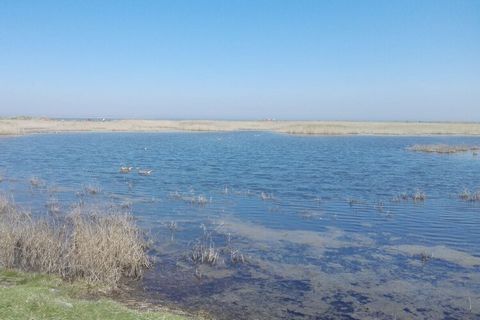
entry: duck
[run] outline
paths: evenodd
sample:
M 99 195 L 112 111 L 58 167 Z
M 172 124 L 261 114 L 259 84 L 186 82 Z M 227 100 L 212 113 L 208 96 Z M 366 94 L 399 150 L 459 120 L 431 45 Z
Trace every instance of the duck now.
M 138 170 L 138 174 L 144 176 L 149 176 L 152 172 L 154 170 Z
M 123 173 L 127 173 L 131 172 L 132 168 L 133 167 L 129 167 L 123 166 L 120 168 L 120 172 Z

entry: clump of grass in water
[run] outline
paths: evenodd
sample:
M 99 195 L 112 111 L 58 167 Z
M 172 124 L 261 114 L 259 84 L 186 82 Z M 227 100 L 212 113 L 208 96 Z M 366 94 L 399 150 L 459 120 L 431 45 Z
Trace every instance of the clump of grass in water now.
M 101 192 L 101 188 L 97 185 L 88 185 L 84 187 L 85 194 L 96 195 L 100 193 Z
M 178 230 L 178 226 L 176 221 L 171 221 L 167 223 L 167 228 L 169 229 L 171 237 L 171 241 L 175 240 L 174 239 L 175 232 Z
M 211 199 L 208 199 L 206 196 L 202 195 L 194 196 L 196 195 L 186 195 L 182 194 L 177 191 L 170 193 L 170 195 L 171 199 L 180 200 L 189 203 L 193 205 L 198 205 L 203 206 L 211 202 Z
M 420 145 L 418 144 L 408 147 L 407 150 L 417 152 L 433 153 L 448 154 L 468 152 L 470 151 L 473 153 L 480 151 L 480 146 L 453 145 L 436 144 Z
M 428 262 L 432 259 L 433 259 L 433 254 L 430 254 L 426 252 L 421 252 L 418 256 L 418 257 L 424 264 Z
M 57 215 L 61 212 L 61 208 L 59 203 L 57 199 L 55 198 L 50 198 L 46 205 L 48 213 L 53 215 Z
M 42 183 L 41 179 L 35 176 L 31 177 L 29 181 L 32 187 L 40 187 Z
M 464 189 L 464 190 L 459 196 L 462 200 L 467 201 L 475 202 L 476 201 L 480 201 L 480 190 L 475 192 L 470 192 L 470 190 L 466 189 Z
M 266 201 L 270 200 L 274 200 L 274 196 L 273 193 L 271 193 L 261 192 L 260 196 L 261 200 Z
M 355 205 L 365 204 L 365 202 L 361 200 L 352 198 L 347 198 L 347 201 L 350 207 L 351 207 Z
M 195 243 L 192 249 L 191 256 L 190 256 L 192 261 L 197 264 L 207 264 L 213 266 L 218 262 L 219 258 L 219 250 L 215 248 L 215 246 L 211 234 L 208 230 L 205 225 L 202 224 L 201 226 L 203 230 L 203 234 L 202 238 Z
M 426 195 L 424 192 L 418 189 L 417 189 L 415 193 L 412 196 L 413 201 L 416 202 L 420 202 L 425 201 L 427 196 Z
M 407 201 L 409 200 L 409 196 L 408 193 L 404 192 L 401 193 L 395 196 L 393 196 L 395 197 L 391 200 L 395 202 Z
M 241 253 L 240 250 L 233 248 L 231 239 L 231 235 L 232 234 L 228 233 L 227 238 L 227 251 L 229 252 L 230 262 L 233 264 L 242 264 L 246 262 L 246 258 L 245 258 L 244 254 Z
M 0 267 L 7 268 L 16 268 L 22 270 L 53 274 L 57 274 L 65 279 L 82 279 L 88 283 L 101 285 L 108 289 L 116 289 L 122 277 L 136 278 L 141 276 L 144 269 L 150 267 L 150 260 L 146 253 L 146 242 L 142 233 L 135 223 L 131 215 L 115 211 L 104 211 L 94 208 L 89 209 L 82 206 L 76 207 L 66 216 L 60 218 L 44 217 L 35 217 L 28 213 L 21 210 L 1 196 L 0 201 Z

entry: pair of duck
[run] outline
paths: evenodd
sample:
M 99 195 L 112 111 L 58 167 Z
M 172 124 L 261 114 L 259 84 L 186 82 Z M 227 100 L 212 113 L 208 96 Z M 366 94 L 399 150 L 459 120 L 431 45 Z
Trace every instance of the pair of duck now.
M 151 175 L 151 174 L 153 170 L 147 170 L 139 169 L 138 172 L 138 174 L 143 176 L 147 176 Z M 123 165 L 120 169 L 120 172 L 123 173 L 130 173 L 132 171 L 133 167 L 123 167 Z

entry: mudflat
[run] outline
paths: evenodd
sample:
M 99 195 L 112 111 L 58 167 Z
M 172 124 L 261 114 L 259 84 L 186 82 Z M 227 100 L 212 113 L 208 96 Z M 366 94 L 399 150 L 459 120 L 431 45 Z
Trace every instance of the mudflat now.
M 449 122 L 377 122 L 333 121 L 271 121 L 267 120 L 249 121 L 194 120 L 107 120 L 103 121 L 83 119 L 79 120 L 67 120 L 36 118 L 30 119 L 17 119 L 5 118 L 0 120 L 0 135 L 18 135 L 38 133 L 85 132 L 150 132 L 173 131 L 267 131 L 292 134 L 307 135 L 480 135 L 480 123 L 467 122 L 463 123 Z

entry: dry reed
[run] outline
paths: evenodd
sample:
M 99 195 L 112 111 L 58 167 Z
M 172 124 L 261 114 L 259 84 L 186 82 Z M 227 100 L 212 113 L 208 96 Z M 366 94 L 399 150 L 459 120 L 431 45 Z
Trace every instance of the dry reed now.
M 465 190 L 461 192 L 459 196 L 462 200 L 466 201 L 470 201 L 474 202 L 476 201 L 480 201 L 480 190 L 479 190 L 475 192 L 471 192 L 471 191 L 467 189 L 463 189 Z
M 90 284 L 101 285 L 108 289 L 116 289 L 122 277 L 136 278 L 141 276 L 144 269 L 150 266 L 150 261 L 146 253 L 146 242 L 142 232 L 136 225 L 133 218 L 130 214 L 113 211 L 103 211 L 98 209 L 79 206 L 74 208 L 68 215 L 60 217 L 42 216 L 35 216 L 18 208 L 4 196 L 0 196 L 0 267 L 7 268 L 15 268 L 28 271 L 56 274 L 66 279 L 81 279 Z
M 433 144 L 428 145 L 414 145 L 406 149 L 416 152 L 435 153 L 445 154 L 449 154 L 467 152 L 471 151 L 472 152 L 477 152 L 480 150 L 480 146 L 455 145 Z

